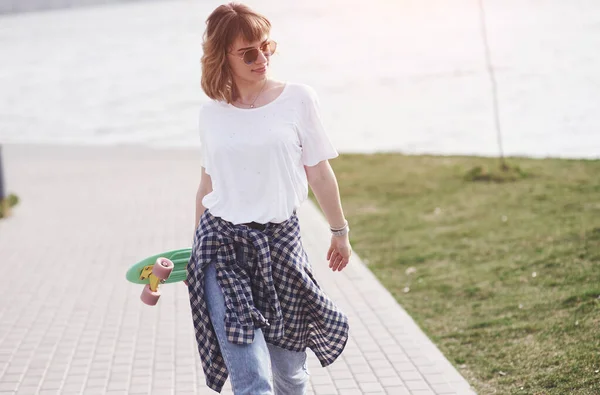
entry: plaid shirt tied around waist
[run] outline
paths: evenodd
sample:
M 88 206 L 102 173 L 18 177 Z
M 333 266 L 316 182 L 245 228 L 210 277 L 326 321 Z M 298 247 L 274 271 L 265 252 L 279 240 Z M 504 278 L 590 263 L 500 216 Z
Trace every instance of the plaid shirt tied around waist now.
M 219 393 L 229 375 L 210 319 L 204 295 L 204 268 L 211 263 L 215 264 L 218 282 L 223 292 L 226 307 L 225 326 L 228 341 L 237 344 L 249 344 L 253 342 L 255 328 L 261 328 L 265 339 L 268 343 L 288 350 L 302 352 L 308 347 L 315 353 L 322 366 L 328 366 L 341 354 L 347 342 L 349 329 L 347 317 L 340 311 L 318 285 L 301 242 L 299 222 L 296 214 L 282 223 L 269 223 L 264 230 L 259 231 L 244 225 L 235 225 L 211 214 L 207 209 L 200 219 L 187 269 L 188 288 L 197 344 L 208 387 Z

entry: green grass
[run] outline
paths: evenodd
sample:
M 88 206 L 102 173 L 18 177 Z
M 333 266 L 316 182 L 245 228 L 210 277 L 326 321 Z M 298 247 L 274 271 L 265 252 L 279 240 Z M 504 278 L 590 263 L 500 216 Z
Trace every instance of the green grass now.
M 384 285 L 480 394 L 600 394 L 600 347 L 600 161 L 510 159 L 508 171 L 500 171 L 497 158 L 406 156 L 394 154 L 344 155 L 331 162 L 339 182 L 344 209 L 351 226 L 351 242 L 355 250 Z
M 11 194 L 5 198 L 5 201 L 0 201 L 0 219 L 5 217 L 7 215 L 4 211 L 6 206 L 10 208 L 14 207 L 19 201 L 19 199 L 16 195 L 12 194 Z

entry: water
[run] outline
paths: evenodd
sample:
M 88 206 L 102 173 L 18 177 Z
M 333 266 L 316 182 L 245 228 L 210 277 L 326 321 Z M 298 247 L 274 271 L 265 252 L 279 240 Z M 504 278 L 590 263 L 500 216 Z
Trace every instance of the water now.
M 45 10 L 58 10 L 66 8 L 72 8 L 83 7 L 93 5 L 102 5 L 116 3 L 120 3 L 132 1 L 155 1 L 153 0 L 0 0 L 0 14 L 12 14 L 26 12 L 37 12 Z
M 481 15 L 476 1 L 409 1 L 375 0 L 368 3 L 308 0 L 301 2 L 259 0 L 251 4 L 270 18 L 274 26 L 272 37 L 279 42 L 279 54 L 273 59 L 273 73 L 276 78 L 312 84 L 320 96 L 324 121 L 335 146 L 342 152 L 395 151 L 417 153 L 498 155 L 490 77 L 487 70 L 481 28 Z M 140 2 L 44 12 L 0 16 L 0 143 L 114 144 L 139 143 L 172 147 L 199 146 L 196 127 L 198 105 L 207 100 L 200 88 L 200 44 L 206 16 L 221 2 L 178 1 Z M 498 88 L 499 114 L 505 153 L 511 155 L 600 158 L 600 30 L 600 3 L 592 1 L 539 1 L 494 0 L 485 2 L 486 23 Z

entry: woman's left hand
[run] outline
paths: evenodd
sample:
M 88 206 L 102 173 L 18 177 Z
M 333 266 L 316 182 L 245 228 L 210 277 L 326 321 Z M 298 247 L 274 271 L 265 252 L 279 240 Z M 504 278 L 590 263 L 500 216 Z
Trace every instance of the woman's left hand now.
M 331 241 L 331 245 L 327 254 L 327 259 L 329 262 L 329 267 L 334 271 L 340 271 L 344 269 L 348 263 L 352 252 L 351 246 L 349 242 L 349 237 L 347 233 L 346 235 L 342 236 L 332 236 Z

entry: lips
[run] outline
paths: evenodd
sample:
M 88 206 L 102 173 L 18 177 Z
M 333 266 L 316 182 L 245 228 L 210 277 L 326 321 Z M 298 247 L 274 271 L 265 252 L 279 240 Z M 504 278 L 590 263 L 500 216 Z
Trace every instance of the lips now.
M 261 73 L 266 71 L 266 67 L 260 67 L 262 68 L 251 70 L 254 72 Z

